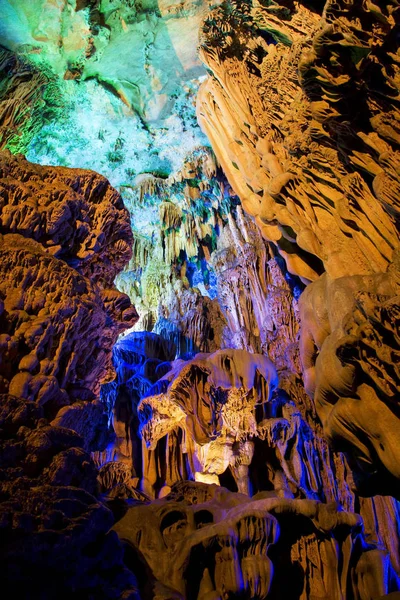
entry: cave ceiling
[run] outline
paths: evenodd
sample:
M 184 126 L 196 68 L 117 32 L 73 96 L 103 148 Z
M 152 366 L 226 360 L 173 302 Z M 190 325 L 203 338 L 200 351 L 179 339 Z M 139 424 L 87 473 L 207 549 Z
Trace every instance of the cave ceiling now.
M 30 124 L 35 129 L 38 123 L 25 123 L 20 137 L 10 142 L 12 148 L 23 150 L 32 161 L 92 168 L 109 177 L 114 185 L 131 184 L 137 174 L 144 172 L 158 172 L 166 176 L 177 170 L 186 154 L 207 141 L 194 120 L 195 91 L 207 72 L 196 54 L 200 23 L 205 13 L 207 3 L 149 2 L 108 1 L 102 2 L 10 2 L 1 0 L 1 30 L 2 46 L 41 71 L 45 70 L 53 85 L 47 85 L 45 100 L 48 110 L 53 111 L 53 118 L 44 118 L 40 131 L 26 131 Z

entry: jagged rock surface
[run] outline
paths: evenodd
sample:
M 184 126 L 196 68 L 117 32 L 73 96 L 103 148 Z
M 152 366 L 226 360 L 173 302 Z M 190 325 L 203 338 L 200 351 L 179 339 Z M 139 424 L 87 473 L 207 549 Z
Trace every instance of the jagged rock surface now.
M 361 518 L 353 513 L 338 512 L 333 505 L 326 505 L 310 500 L 281 499 L 265 493 L 249 501 L 247 497 L 213 485 L 186 482 L 175 486 L 169 495 L 148 505 L 131 508 L 114 528 L 127 544 L 126 556 L 129 565 L 141 571 L 139 582 L 141 593 L 146 597 L 204 600 L 211 598 L 246 597 L 255 599 L 316 598 L 369 600 L 387 591 L 386 555 L 375 546 L 364 547 Z
M 13 151 L 25 151 L 30 140 L 45 122 L 61 115 L 62 102 L 57 83 L 51 72 L 42 70 L 27 61 L 0 47 L 0 149 L 8 148 Z M 46 109 L 42 110 L 45 104 Z
M 20 156 L 15 157 L 5 151 L 1 156 L 0 170 L 1 186 L 1 233 L 17 233 L 40 243 L 48 253 L 63 261 L 83 275 L 91 279 L 92 283 L 100 282 L 103 288 L 111 288 L 116 275 L 131 258 L 132 235 L 127 211 L 120 196 L 110 185 L 106 179 L 97 173 L 76 169 L 45 167 L 30 163 Z
M 88 597 L 115 598 L 129 589 L 131 599 L 136 598 L 135 577 L 122 565 L 122 548 L 116 536 L 109 532 L 113 519 L 111 512 L 93 496 L 97 487 L 97 471 L 88 454 L 83 450 L 84 440 L 72 430 L 51 425 L 43 418 L 44 408 L 32 401 L 2 394 L 0 401 L 0 512 L 1 532 L 0 555 L 3 592 L 23 598 L 67 598 L 78 589 Z
M 97 403 L 87 403 L 96 398 L 101 382 L 110 376 L 111 349 L 120 331 L 135 324 L 137 315 L 128 298 L 115 289 L 112 282 L 116 273 L 130 258 L 131 235 L 128 216 L 121 199 L 104 178 L 94 173 L 31 165 L 22 156 L 14 157 L 5 152 L 0 159 L 1 215 L 0 238 L 0 320 L 1 334 L 0 359 L 1 381 L 0 418 L 0 452 L 1 574 L 3 590 L 22 598 L 66 598 L 75 593 L 98 598 L 136 597 L 135 578 L 122 564 L 122 547 L 114 534 L 108 532 L 114 520 L 111 512 L 94 497 L 97 492 L 97 471 L 87 451 L 102 449 L 108 442 L 107 421 Z
M 2 336 L 1 391 L 48 405 L 48 414 L 54 416 L 58 408 L 78 400 L 92 400 L 98 394 L 101 382 L 110 376 L 111 350 L 119 332 L 135 323 L 137 315 L 128 298 L 112 286 L 117 269 L 129 260 L 132 236 L 127 215 L 121 199 L 104 178 L 94 173 L 33 165 L 24 160 L 4 153 L 0 165 L 1 209 L 1 321 Z
M 394 1 L 380 6 L 355 1 L 349 2 L 327 2 L 323 10 L 305 3 L 225 2 L 209 14 L 204 23 L 200 55 L 212 73 L 198 94 L 198 115 L 232 187 L 239 196 L 244 209 L 254 217 L 264 237 L 275 244 L 290 270 L 310 284 L 301 302 L 301 347 L 304 378 L 326 432 L 338 449 L 347 451 L 359 490 L 370 495 L 382 491 L 399 496 L 397 463 L 400 446 L 397 414 L 399 377 L 396 365 L 398 361 L 398 260 L 399 235 L 396 228 L 398 176 L 398 49 L 394 41 L 398 8 Z M 383 429 L 376 431 L 374 412 L 363 409 L 363 418 L 354 414 L 359 404 L 387 415 Z M 321 318 L 315 311 L 322 310 Z

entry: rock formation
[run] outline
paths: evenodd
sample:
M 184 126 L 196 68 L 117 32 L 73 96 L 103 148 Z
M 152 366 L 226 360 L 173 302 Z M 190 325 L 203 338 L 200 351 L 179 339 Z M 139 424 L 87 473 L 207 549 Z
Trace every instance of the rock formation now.
M 0 0 L 0 149 L 0 217 L 0 454 L 1 592 L 20 598 L 191 600 L 263 599 L 282 600 L 375 600 L 400 591 L 399 276 L 398 196 L 399 182 L 399 62 L 397 1 L 341 0 L 152 1 L 110 0 L 48 1 Z M 201 82 L 196 113 L 209 141 L 201 134 L 194 117 L 194 97 Z
M 171 361 L 175 357 L 176 347 L 172 344 L 156 334 L 148 332 L 133 332 L 120 339 L 114 347 L 113 352 L 113 362 L 116 372 L 116 376 L 114 380 L 102 386 L 100 399 L 111 426 L 113 439 L 105 452 L 94 457 L 100 466 L 111 460 L 123 463 L 129 467 L 132 475 L 141 477 L 142 471 L 142 444 L 139 434 L 139 420 L 137 409 L 141 396 L 147 393 L 153 384 L 169 370 Z
M 117 272 L 129 259 L 132 236 L 122 200 L 105 179 L 94 173 L 39 167 L 5 153 L 0 166 L 1 188 L 1 267 L 2 271 L 1 296 L 2 342 L 6 359 L 2 369 L 2 391 L 45 404 L 55 402 L 59 408 L 76 400 L 94 399 L 110 368 L 111 350 L 119 332 L 135 323 L 137 316 L 128 298 L 113 287 L 113 280 Z
M 41 128 L 45 123 L 61 116 L 63 105 L 60 86 L 53 74 L 47 69 L 42 70 L 37 68 L 30 62 L 0 47 L 0 149 L 8 148 L 13 152 L 26 152 L 31 139 L 40 132 Z
M 172 598 L 196 598 L 204 600 L 209 598 L 242 597 L 258 599 L 305 598 L 346 598 L 363 599 L 376 598 L 386 591 L 385 577 L 389 576 L 384 556 L 377 547 L 363 547 L 360 518 L 354 514 L 338 512 L 334 506 L 321 504 L 311 500 L 280 499 L 264 493 L 249 501 L 247 497 L 216 486 L 189 482 L 175 485 L 169 496 L 150 504 L 132 509 L 116 524 L 115 529 L 127 544 L 127 565 L 142 571 L 139 583 L 143 597 Z
M 112 513 L 93 496 L 97 491 L 97 471 L 86 450 L 100 450 L 108 443 L 107 421 L 95 400 L 102 382 L 111 377 L 111 351 L 119 333 L 136 322 L 137 315 L 128 298 L 113 287 L 114 274 L 129 260 L 132 239 L 127 212 L 120 197 L 104 178 L 94 173 L 31 165 L 23 157 L 1 154 L 0 175 L 1 205 L 0 269 L 1 343 L 0 461 L 1 477 L 0 507 L 2 532 L 1 551 L 2 586 L 5 593 L 24 597 L 54 598 L 57 593 L 66 598 L 78 591 L 86 597 L 116 598 L 124 592 L 135 599 L 135 577 L 123 566 L 121 547 L 116 537 L 108 532 L 113 522 Z
M 272 363 L 263 355 L 251 355 L 239 350 L 221 350 L 211 355 L 199 354 L 190 362 L 178 361 L 173 363 L 169 372 L 157 382 L 155 388 L 162 391 L 158 394 L 145 396 L 138 407 L 141 424 L 141 434 L 150 451 L 144 458 L 145 465 L 156 464 L 154 455 L 159 441 L 167 435 L 168 454 L 165 459 L 167 471 L 172 470 L 173 476 L 165 481 L 166 486 L 187 477 L 189 473 L 179 472 L 179 454 L 185 454 L 195 480 L 219 484 L 218 476 L 231 466 L 240 491 L 248 492 L 249 479 L 247 469 L 253 457 L 252 437 L 257 436 L 256 407 L 262 408 L 277 384 L 277 375 Z M 150 494 L 160 475 L 149 465 L 144 474 L 146 490 Z M 180 448 L 181 443 L 186 449 Z
M 66 598 L 76 592 L 87 598 L 118 598 L 123 593 L 133 600 L 137 598 L 135 576 L 122 564 L 122 548 L 116 536 L 108 531 L 113 523 L 112 513 L 94 496 L 97 487 L 95 466 L 83 448 L 83 439 L 72 430 L 52 425 L 44 418 L 44 408 L 32 401 L 3 394 L 1 398 L 0 426 L 1 430 L 1 499 L 0 504 L 1 526 L 1 542 L 0 546 L 2 590 L 6 597 L 14 594 L 21 598 Z
M 397 4 L 389 2 L 382 6 L 356 2 L 327 2 L 323 12 L 305 3 L 292 3 L 225 2 L 205 19 L 200 55 L 213 74 L 202 86 L 198 98 L 198 116 L 229 181 L 247 212 L 255 218 L 264 237 L 275 244 L 290 270 L 310 284 L 301 301 L 301 355 L 306 388 L 311 395 L 328 436 L 338 449 L 346 450 L 355 472 L 355 480 L 364 493 L 399 493 L 397 466 L 398 440 L 396 391 L 398 383 L 397 361 L 398 247 L 396 190 L 398 186 L 398 135 L 396 131 L 398 86 L 396 48 L 389 52 L 396 27 Z M 382 428 L 376 429 L 377 414 L 382 415 Z

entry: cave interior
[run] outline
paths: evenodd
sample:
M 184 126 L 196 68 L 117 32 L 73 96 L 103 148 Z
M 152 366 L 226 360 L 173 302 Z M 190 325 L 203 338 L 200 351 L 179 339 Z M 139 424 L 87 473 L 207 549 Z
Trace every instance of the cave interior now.
M 0 0 L 0 596 L 21 600 L 400 600 L 400 48 L 400 3 L 391 0 Z

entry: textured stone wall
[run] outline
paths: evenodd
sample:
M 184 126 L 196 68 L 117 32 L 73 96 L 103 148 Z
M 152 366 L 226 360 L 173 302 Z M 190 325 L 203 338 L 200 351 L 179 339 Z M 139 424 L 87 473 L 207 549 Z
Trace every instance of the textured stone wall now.
M 132 238 L 127 212 L 120 197 L 105 179 L 95 173 L 32 165 L 22 158 L 5 153 L 0 162 L 1 192 L 1 254 L 2 346 L 8 355 L 2 374 L 2 391 L 45 404 L 52 400 L 61 406 L 77 399 L 94 399 L 101 384 L 109 376 L 111 350 L 119 332 L 135 323 L 137 315 L 128 298 L 114 288 L 113 283 L 116 274 L 130 258 Z
M 399 93 L 396 36 L 397 3 L 386 2 L 381 6 L 355 1 L 351 2 L 327 2 L 323 10 L 305 3 L 226 2 L 211 12 L 204 22 L 200 53 L 211 74 L 198 93 L 198 117 L 227 176 L 247 212 L 254 217 L 264 237 L 275 244 L 290 271 L 310 284 L 300 301 L 300 349 L 305 386 L 314 401 L 326 435 L 340 449 L 347 451 L 359 489 L 366 494 L 382 492 L 398 495 L 398 467 L 400 446 L 398 432 L 398 308 L 399 281 L 397 216 L 398 162 L 397 99 Z
M 295 500 L 272 497 L 267 493 L 260 494 L 249 501 L 247 497 L 214 485 L 185 482 L 174 487 L 168 496 L 149 505 L 130 509 L 114 528 L 128 545 L 127 560 L 131 567 L 139 562 L 142 573 L 140 579 L 141 591 L 145 597 L 188 599 L 231 598 L 278 599 L 284 598 L 368 599 L 377 598 L 388 589 L 384 579 L 388 574 L 385 556 L 377 547 L 363 545 L 360 517 L 353 513 L 337 512 L 336 507 L 309 500 Z
M 2 593 L 23 598 L 63 598 L 75 593 L 98 598 L 136 597 L 135 577 L 122 564 L 122 549 L 115 535 L 108 532 L 114 521 L 111 512 L 97 500 L 97 472 L 88 452 L 104 448 L 108 443 L 107 420 L 96 399 L 102 382 L 112 377 L 111 351 L 119 333 L 136 322 L 137 315 L 128 298 L 113 287 L 114 276 L 130 258 L 132 239 L 128 215 L 120 197 L 104 178 L 92 172 L 32 165 L 21 156 L 13 157 L 7 152 L 0 155 L 1 222 L 0 227 L 0 369 L 1 379 L 0 422 L 0 487 L 1 541 L 0 546 Z

